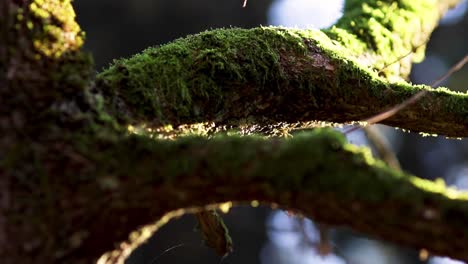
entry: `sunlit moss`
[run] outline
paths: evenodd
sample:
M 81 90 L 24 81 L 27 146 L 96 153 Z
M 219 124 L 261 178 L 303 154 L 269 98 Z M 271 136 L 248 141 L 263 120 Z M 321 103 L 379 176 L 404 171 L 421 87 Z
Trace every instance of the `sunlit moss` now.
M 279 204 L 286 204 L 278 193 L 287 192 L 295 192 L 320 194 L 337 193 L 343 199 L 352 199 L 369 202 L 404 201 L 417 207 L 424 206 L 428 199 L 438 201 L 440 213 L 444 213 L 445 207 L 456 206 L 449 200 L 468 201 L 468 193 L 448 188 L 442 180 L 433 181 L 422 179 L 400 171 L 392 170 L 381 161 L 374 159 L 368 149 L 349 144 L 341 133 L 331 129 L 316 129 L 310 132 L 297 133 L 294 137 L 285 139 L 274 139 L 256 136 L 217 136 L 211 139 L 204 137 L 183 137 L 173 141 L 149 139 L 141 136 L 133 136 L 122 142 L 114 149 L 97 152 L 90 159 L 107 160 L 111 157 L 121 162 L 117 164 L 102 164 L 104 172 L 112 166 L 118 166 L 119 170 L 115 175 L 116 179 L 130 175 L 136 181 L 148 184 L 154 182 L 175 182 L 182 181 L 194 173 L 199 180 L 209 182 L 225 182 L 231 186 L 236 186 L 245 182 L 267 183 L 263 188 L 266 193 L 271 193 Z M 132 164 L 147 164 L 144 169 L 135 168 Z M 132 148 L 132 157 L 123 149 Z M 156 173 L 147 173 L 152 170 Z
M 327 101 L 326 97 L 320 98 L 321 94 L 335 95 L 343 102 L 370 95 L 379 103 L 390 105 L 399 104 L 421 89 L 427 89 L 442 100 L 449 100 L 450 104 L 442 104 L 443 110 L 450 114 L 464 115 L 468 95 L 444 90 L 432 90 L 428 87 L 411 85 L 405 82 L 389 82 L 371 68 L 365 66 L 373 61 L 372 54 L 364 64 L 362 58 L 356 58 L 352 52 L 364 52 L 367 47 L 359 37 L 340 28 L 333 28 L 325 33 L 317 30 L 303 30 L 272 27 L 250 29 L 222 29 L 205 32 L 178 40 L 160 47 L 152 47 L 130 58 L 118 60 L 97 76 L 98 84 L 108 96 L 107 105 L 118 110 L 113 113 L 127 122 L 142 123 L 144 127 L 172 125 L 205 123 L 210 124 L 222 119 L 227 110 L 225 102 L 231 102 L 244 96 L 244 86 L 260 95 L 268 94 L 267 88 L 274 95 L 281 96 L 282 87 L 292 86 L 310 91 L 308 95 L 312 104 L 311 109 L 319 108 Z M 298 65 L 313 64 L 311 54 L 316 54 L 309 49 L 320 49 L 320 62 L 326 70 L 333 71 L 333 77 L 322 77 L 312 69 L 310 75 L 305 72 L 291 76 L 286 76 L 287 66 L 283 64 L 286 59 L 295 60 Z M 237 126 L 258 124 L 259 120 L 246 108 L 244 116 L 235 121 Z M 395 45 L 388 42 L 391 36 L 387 34 L 377 45 Z M 121 105 L 115 105 L 116 98 L 128 109 L 121 111 Z M 389 69 L 400 70 L 400 65 L 396 64 Z M 259 109 L 270 107 L 256 104 Z M 202 129 L 209 130 L 212 126 L 206 126 Z M 392 91 L 392 96 L 388 96 L 388 91 Z M 308 71 L 300 68 L 296 71 Z M 240 114 L 245 110 L 239 109 Z
M 259 85 L 257 89 L 261 89 L 265 82 L 281 78 L 280 65 L 278 47 L 287 43 L 294 45 L 299 49 L 304 49 L 301 38 L 292 36 L 291 32 L 276 32 L 267 28 L 260 28 L 252 30 L 242 30 L 238 29 L 209 31 L 182 39 L 161 47 L 150 48 L 131 58 L 117 61 L 97 77 L 111 89 L 116 89 L 118 83 L 125 83 L 129 89 L 123 89 L 119 91 L 128 103 L 135 107 L 139 114 L 149 114 L 163 119 L 161 106 L 169 106 L 176 114 L 176 118 L 184 120 L 189 117 L 194 120 L 204 115 L 205 106 L 194 104 L 193 96 L 209 102 L 214 110 L 219 109 L 223 105 L 215 103 L 223 100 L 223 88 L 220 83 L 220 79 L 229 82 L 243 83 L 247 80 L 255 80 Z M 265 38 L 268 34 L 272 39 Z
M 423 60 L 425 48 L 429 34 L 437 23 L 440 16 L 436 1 L 416 0 L 383 1 L 379 0 L 363 1 L 357 0 L 345 1 L 344 16 L 332 27 L 325 32 L 332 38 L 347 46 L 349 52 L 358 57 L 363 53 L 363 47 L 365 46 L 366 53 L 375 55 L 368 65 L 377 69 L 382 69 L 381 73 L 391 80 L 396 80 L 409 75 L 411 62 L 419 62 Z M 391 68 L 386 66 L 389 61 L 394 61 L 408 53 L 412 53 L 405 62 L 394 63 Z

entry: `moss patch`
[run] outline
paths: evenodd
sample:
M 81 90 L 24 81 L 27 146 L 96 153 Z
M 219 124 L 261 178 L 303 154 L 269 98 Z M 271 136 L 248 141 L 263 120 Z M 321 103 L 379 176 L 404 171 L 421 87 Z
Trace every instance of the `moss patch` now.
M 232 29 L 223 29 L 204 32 L 200 34 L 177 40 L 161 47 L 150 48 L 131 58 L 115 61 L 112 66 L 100 73 L 97 80 L 109 88 L 106 92 L 113 94 L 121 94 L 127 103 L 136 108 L 137 114 L 152 115 L 162 119 L 171 117 L 183 120 L 189 117 L 196 119 L 204 115 L 205 105 L 199 105 L 204 100 L 214 112 L 221 110 L 224 93 L 223 84 L 233 83 L 240 85 L 253 81 L 256 85 L 253 89 L 260 89 L 270 82 L 280 82 L 285 81 L 280 66 L 280 53 L 283 46 L 286 50 L 292 48 L 300 52 L 305 52 L 305 48 L 301 37 L 289 31 L 269 28 L 257 28 L 252 30 Z M 162 108 L 168 108 L 172 110 L 162 115 Z M 119 86 L 125 89 L 116 90 Z
M 182 137 L 176 141 L 154 140 L 139 136 L 131 136 L 117 145 L 94 151 L 91 160 L 101 161 L 103 176 L 107 177 L 109 171 L 113 171 L 115 177 L 131 178 L 140 184 L 167 183 L 182 183 L 192 177 L 198 181 L 236 186 L 251 183 L 267 182 L 272 193 L 291 192 L 330 194 L 334 193 L 345 199 L 376 203 L 394 201 L 404 201 L 419 208 L 430 202 L 436 204 L 441 213 L 468 200 L 468 193 L 457 191 L 447 187 L 440 181 L 433 182 L 390 169 L 381 161 L 374 159 L 368 149 L 349 144 L 341 133 L 331 129 L 316 129 L 311 132 L 298 133 L 291 139 L 268 139 L 256 136 L 219 136 L 209 139 L 202 137 Z M 128 149 L 133 149 L 129 157 Z M 115 164 L 108 161 L 114 160 Z M 93 148 L 99 145 L 93 144 Z
M 332 27 L 325 31 L 330 37 L 340 42 L 358 57 L 364 52 L 373 54 L 368 65 L 378 69 L 383 69 L 382 73 L 388 78 L 395 80 L 401 77 L 405 78 L 409 74 L 411 62 L 421 62 L 424 57 L 425 46 L 430 34 L 438 22 L 440 15 L 436 1 L 414 0 L 385 1 L 379 0 L 364 1 L 352 0 L 345 3 L 343 17 Z M 408 60 L 387 67 L 388 62 L 397 60 L 402 56 L 411 53 Z
M 358 112 L 348 114 L 356 117 L 350 121 L 361 120 L 402 102 L 421 89 L 430 89 L 422 86 L 415 86 L 402 82 L 390 83 L 355 57 L 349 49 L 319 30 L 303 30 L 269 27 L 250 29 L 222 29 L 210 31 L 180 39 L 163 46 L 150 48 L 130 58 L 118 60 L 97 76 L 97 85 L 102 89 L 111 112 L 126 123 L 156 130 L 170 125 L 174 128 L 184 124 L 207 124 L 204 129 L 209 130 L 211 124 L 220 122 L 225 124 L 233 120 L 236 126 L 250 124 L 320 120 L 336 122 L 332 117 L 319 115 L 321 109 L 332 109 L 336 111 L 346 111 L 342 105 L 361 105 L 363 100 L 374 100 L 373 106 L 368 105 L 371 114 L 360 116 Z M 440 101 L 440 110 L 451 115 L 465 116 L 467 95 L 443 90 L 429 91 Z M 367 48 L 356 35 L 343 33 L 342 29 L 336 28 L 325 33 L 341 33 L 333 36 L 359 51 Z M 292 108 L 297 107 L 295 111 L 278 113 Z M 305 115 L 311 116 L 309 120 L 300 120 Z M 444 101 L 450 97 L 451 106 Z M 433 133 L 432 129 L 423 132 Z

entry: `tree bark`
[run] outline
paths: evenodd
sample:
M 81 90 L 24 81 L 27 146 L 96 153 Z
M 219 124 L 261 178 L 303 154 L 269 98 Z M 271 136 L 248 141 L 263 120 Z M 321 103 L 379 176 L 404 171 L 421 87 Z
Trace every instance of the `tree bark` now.
M 120 60 L 94 78 L 91 57 L 80 50 L 83 40 L 69 0 L 8 0 L 0 2 L 0 93 L 2 100 L 0 108 L 0 257 L 4 263 L 123 263 L 133 249 L 172 217 L 214 208 L 224 202 L 244 203 L 256 200 L 266 205 L 292 210 L 327 224 L 348 226 L 372 236 L 468 261 L 467 242 L 468 194 L 455 191 L 438 182 L 427 181 L 389 168 L 381 162 L 373 159 L 368 151 L 348 144 L 340 133 L 326 128 L 323 122 L 344 123 L 362 120 L 399 103 L 422 89 L 427 89 L 429 93 L 418 102 L 386 120 L 386 124 L 424 133 L 435 133 L 453 137 L 466 137 L 468 133 L 468 94 L 404 83 L 412 61 L 421 61 L 426 40 L 445 11 L 458 1 L 347 1 L 343 18 L 332 28 L 322 31 L 269 28 L 215 30 L 188 37 L 158 48 L 151 48 L 129 59 Z M 408 51 L 415 51 L 410 57 L 376 72 Z

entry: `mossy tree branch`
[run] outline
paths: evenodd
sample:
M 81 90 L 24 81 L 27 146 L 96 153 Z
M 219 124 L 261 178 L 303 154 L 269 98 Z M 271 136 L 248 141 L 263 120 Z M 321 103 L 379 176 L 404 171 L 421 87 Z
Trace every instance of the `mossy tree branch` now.
M 168 124 L 174 126 L 195 123 L 203 123 L 208 131 L 222 130 L 226 127 L 254 131 L 252 125 L 260 129 L 273 124 L 280 124 L 283 129 L 299 128 L 313 120 L 341 123 L 363 120 L 402 102 L 423 89 L 428 90 L 428 94 L 412 106 L 404 109 L 382 123 L 414 131 L 456 137 L 468 137 L 468 95 L 441 88 L 437 89 L 400 82 L 390 83 L 346 54 L 347 48 L 335 43 L 320 31 L 297 30 L 277 28 L 259 28 L 250 30 L 236 29 L 210 31 L 179 40 L 159 48 L 150 48 L 131 58 L 118 61 L 98 76 L 97 84 L 105 95 L 110 111 L 125 122 L 158 130 Z
M 389 81 L 404 78 L 409 61 L 402 62 L 379 75 L 373 70 L 420 45 L 418 41 L 427 38 L 441 15 L 457 1 L 369 1 L 365 6 L 359 1 L 347 1 L 344 16 L 335 27 L 323 32 L 272 28 L 216 30 L 185 38 L 158 48 L 151 48 L 133 58 L 118 61 L 92 81 L 90 56 L 81 52 L 82 38 L 69 1 L 57 0 L 8 1 L 0 2 L 0 81 L 2 98 L 8 98 L 0 107 L 0 162 L 0 238 L 2 263 L 92 263 L 139 226 L 161 219 L 148 229 L 155 230 L 172 216 L 181 214 L 180 207 L 198 211 L 205 205 L 229 201 L 240 202 L 258 200 L 267 205 L 278 205 L 329 224 L 346 225 L 368 234 L 417 248 L 424 247 L 434 253 L 468 260 L 464 247 L 468 242 L 468 232 L 463 224 L 468 218 L 468 196 L 435 183 L 394 171 L 347 143 L 338 132 L 322 128 L 288 139 L 230 136 L 180 137 L 180 134 L 213 134 L 231 129 L 244 134 L 258 133 L 295 133 L 293 129 L 321 125 L 312 121 L 345 122 L 361 120 L 400 102 L 421 89 L 430 89 L 429 94 L 419 102 L 387 120 L 387 124 L 422 132 L 466 138 L 468 129 L 467 94 Z M 148 236 L 146 232 L 135 232 L 128 241 L 101 258 L 102 263 L 122 263 L 132 249 Z M 406 30 L 389 38 L 388 32 L 397 32 L 396 23 Z M 172 141 L 154 139 L 158 137 L 176 139 Z

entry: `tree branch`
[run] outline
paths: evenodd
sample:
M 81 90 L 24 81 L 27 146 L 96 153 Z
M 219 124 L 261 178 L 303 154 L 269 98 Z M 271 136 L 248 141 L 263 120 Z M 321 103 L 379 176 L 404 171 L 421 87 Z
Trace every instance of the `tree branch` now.
M 193 209 L 172 212 L 170 216 L 187 212 L 194 212 L 206 205 L 231 201 L 237 204 L 257 200 L 266 205 L 274 205 L 303 214 L 316 220 L 334 225 L 345 225 L 374 236 L 418 248 L 425 248 L 433 253 L 467 260 L 468 256 L 463 249 L 468 241 L 468 233 L 466 229 L 468 196 L 446 188 L 441 182 L 436 183 L 392 170 L 381 162 L 373 159 L 369 151 L 347 144 L 340 133 L 326 129 L 317 129 L 312 132 L 300 134 L 291 139 L 265 139 L 257 137 L 216 137 L 210 140 L 200 137 L 189 137 L 174 141 L 151 140 L 140 136 L 131 136 L 116 140 L 105 139 L 85 141 L 81 138 L 75 146 L 50 146 L 37 162 L 48 165 L 37 180 L 43 183 L 31 191 L 35 179 L 14 179 L 16 197 L 32 196 L 23 202 L 37 201 L 33 205 L 16 202 L 35 209 L 25 213 L 20 207 L 10 213 L 10 219 L 25 221 L 30 230 L 15 234 L 21 238 L 31 234 L 25 232 L 45 232 L 33 236 L 41 239 L 27 254 L 23 254 L 24 263 L 30 263 L 32 257 L 42 263 L 90 263 L 98 258 L 103 250 L 111 250 L 115 242 L 124 240 L 130 232 L 157 219 L 161 219 L 151 231 L 168 221 L 166 213 L 183 208 Z M 147 237 L 147 232 L 133 233 L 130 240 L 119 247 L 106 263 L 121 263 L 132 249 L 144 241 L 140 236 Z M 54 254 L 46 253 L 41 243 L 50 243 Z M 9 226 L 16 227 L 19 222 L 9 222 Z M 60 149 L 63 155 L 51 156 Z M 50 223 L 44 231 L 43 223 Z M 16 232 L 23 229 L 11 228 Z
M 108 106 L 112 114 L 130 123 L 159 130 L 167 124 L 174 126 L 195 123 L 206 123 L 206 130 L 217 130 L 225 127 L 251 129 L 250 125 L 260 126 L 280 123 L 287 127 L 301 128 L 298 122 L 323 121 L 342 123 L 363 120 L 402 102 L 423 89 L 428 89 L 427 95 L 411 106 L 381 123 L 418 132 L 441 134 L 451 137 L 468 137 L 468 94 L 453 92 L 443 88 L 435 89 L 425 86 L 412 85 L 403 82 L 391 83 L 343 53 L 347 50 L 333 42 L 320 31 L 274 28 L 259 28 L 249 30 L 239 29 L 214 30 L 179 40 L 159 48 L 149 48 L 141 54 L 119 61 L 99 75 L 97 84 L 107 99 Z

